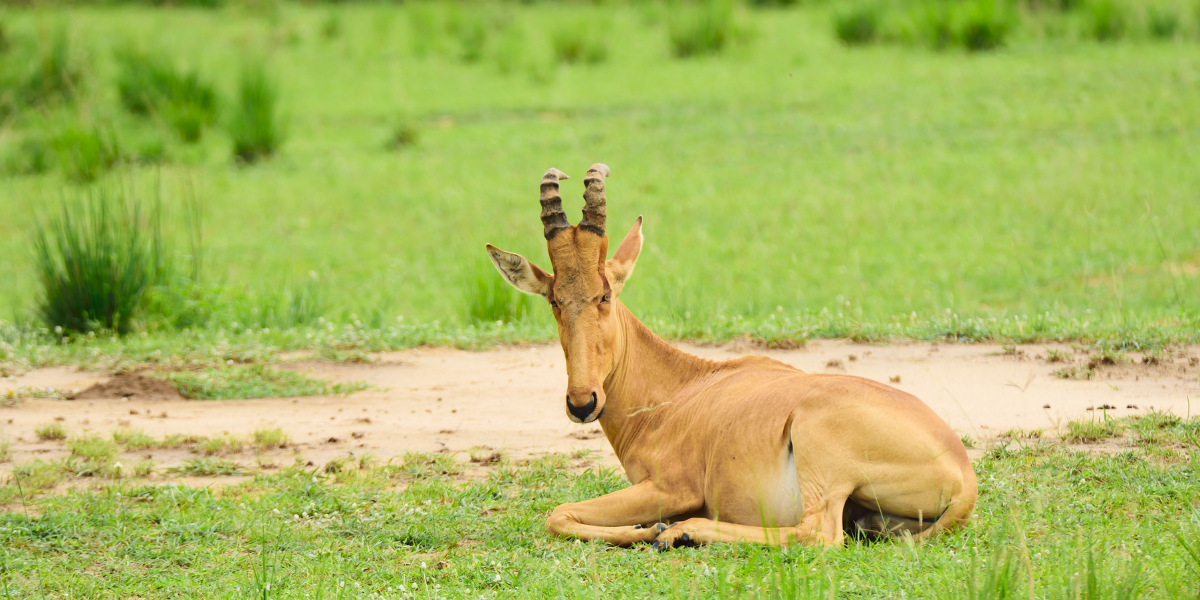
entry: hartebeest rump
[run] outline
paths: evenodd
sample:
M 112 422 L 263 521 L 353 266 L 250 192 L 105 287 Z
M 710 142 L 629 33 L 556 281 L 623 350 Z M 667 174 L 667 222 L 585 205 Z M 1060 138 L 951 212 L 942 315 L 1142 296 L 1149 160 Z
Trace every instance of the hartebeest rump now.
M 572 421 L 586 423 L 598 420 L 633 486 L 601 497 L 556 507 L 545 525 L 551 534 L 623 545 L 650 541 L 660 550 L 682 543 L 738 542 L 841 545 L 845 533 L 890 534 L 907 530 L 920 540 L 969 521 L 976 501 L 976 478 L 960 437 L 919 398 L 881 383 L 848 375 L 809 374 L 770 358 L 750 356 L 727 361 L 709 361 L 684 353 L 658 338 L 617 300 L 633 269 L 643 243 L 640 216 L 611 259 L 607 259 L 605 179 L 609 168 L 597 163 L 586 173 L 583 220 L 572 227 L 562 210 L 558 182 L 568 177 L 556 169 L 547 170 L 541 182 L 541 214 L 553 275 L 519 255 L 486 246 L 495 267 L 517 290 L 546 297 L 556 319 L 567 366 L 566 410 Z

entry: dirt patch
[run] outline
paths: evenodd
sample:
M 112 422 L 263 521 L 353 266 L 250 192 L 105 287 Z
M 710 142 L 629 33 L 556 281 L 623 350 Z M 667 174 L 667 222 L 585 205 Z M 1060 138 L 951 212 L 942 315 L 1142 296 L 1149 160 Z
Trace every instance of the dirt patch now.
M 72 400 L 118 399 L 124 398 L 148 401 L 158 401 L 181 400 L 186 399 L 171 382 L 151 377 L 138 373 L 124 373 L 112 377 L 106 381 L 94 385 L 80 392 L 67 397 Z
M 166 382 L 139 374 L 109 378 L 64 367 L 39 369 L 0 383 L 0 391 L 25 387 L 85 390 L 73 401 L 25 397 L 18 407 L 0 408 L 0 435 L 10 440 L 15 464 L 36 458 L 52 459 L 66 454 L 63 444 L 39 441 L 35 430 L 49 421 L 59 421 L 71 436 L 94 433 L 106 436 L 119 429 L 138 429 L 159 440 L 168 435 L 237 436 L 246 440 L 259 428 L 280 428 L 292 438 L 287 449 L 268 452 L 272 464 L 312 463 L 317 466 L 333 461 L 370 455 L 383 462 L 411 451 L 454 454 L 463 462 L 485 445 L 514 461 L 554 452 L 584 453 L 597 464 L 619 464 L 604 433 L 593 423 L 582 427 L 566 418 L 561 398 L 567 379 L 562 350 L 555 345 L 526 345 L 476 352 L 439 348 L 423 348 L 372 355 L 373 364 L 340 364 L 309 360 L 288 366 L 307 375 L 336 382 L 364 381 L 372 388 L 349 395 L 206 402 L 187 401 Z M 1199 347 L 1178 348 L 1146 361 L 1134 352 L 1119 364 L 1099 365 L 1093 379 L 1062 379 L 1054 371 L 1095 357 L 1064 344 L 1023 345 L 898 343 L 878 345 L 815 339 L 798 350 L 751 349 L 735 342 L 722 346 L 679 345 L 684 351 L 710 359 L 730 359 L 749 353 L 766 355 L 811 373 L 838 372 L 886 383 L 917 396 L 960 433 L 976 440 L 979 456 L 993 444 L 1038 429 L 1051 438 L 1072 419 L 1136 415 L 1155 409 L 1183 416 L 1200 412 L 1200 366 L 1191 361 L 1200 356 Z M 184 449 L 150 451 L 160 469 L 178 465 L 194 456 Z M 246 452 L 239 461 L 253 470 L 257 457 Z M 0 463 L 0 479 L 12 466 Z

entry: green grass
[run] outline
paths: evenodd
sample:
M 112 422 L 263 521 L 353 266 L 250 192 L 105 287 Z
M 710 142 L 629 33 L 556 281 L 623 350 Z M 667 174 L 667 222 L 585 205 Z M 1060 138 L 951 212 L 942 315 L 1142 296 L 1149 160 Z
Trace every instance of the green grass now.
M 161 119 L 169 124 L 183 142 L 192 143 L 199 141 L 205 127 L 214 123 L 218 114 L 218 99 L 215 89 L 196 72 L 179 69 L 160 53 L 153 53 L 127 48 L 117 56 L 121 69 L 117 84 L 121 103 L 126 109 L 135 114 Z
M 189 371 L 166 373 L 165 377 L 174 383 L 185 397 L 200 400 L 223 400 L 270 397 L 290 397 L 352 393 L 367 388 L 365 384 L 359 382 L 331 384 L 325 381 L 314 379 L 299 373 L 270 368 L 260 364 L 222 368 L 206 368 L 196 372 Z
M 229 126 L 229 133 L 233 140 L 235 157 L 244 162 L 251 163 L 271 157 L 280 149 L 285 137 L 285 124 L 280 113 L 280 90 L 263 64 L 252 64 L 243 68 L 239 85 L 238 103 Z
M 285 448 L 288 444 L 291 437 L 280 428 L 258 428 L 251 435 L 250 442 L 254 447 L 261 450 L 273 448 Z
M 381 464 L 348 460 L 310 468 L 291 466 L 234 486 L 193 488 L 123 479 L 64 495 L 40 494 L 28 477 L 23 510 L 0 512 L 0 543 L 5 549 L 4 583 L 14 596 L 264 597 L 496 597 L 557 598 L 561 597 L 820 598 L 834 597 L 986 598 L 1036 598 L 1191 598 L 1200 585 L 1200 479 L 1196 473 L 1197 444 L 1186 444 L 1184 460 L 1162 461 L 1142 447 L 1112 455 L 1083 453 L 1043 439 L 1012 450 L 992 451 L 974 463 L 981 483 L 979 505 L 969 527 L 921 545 L 897 541 L 868 544 L 851 543 L 839 551 L 719 545 L 657 553 L 644 546 L 627 549 L 552 539 L 544 533 L 544 519 L 554 506 L 621 489 L 629 484 L 611 469 L 578 469 L 581 459 L 555 455 L 486 467 L 486 477 L 461 478 L 443 456 L 413 455 Z M 240 472 L 242 468 L 202 458 L 175 473 L 215 475 Z M 0 493 L 18 501 L 13 480 Z M 1194 419 L 1173 421 L 1168 427 L 1198 426 Z
M 64 110 L 111 116 L 120 109 L 118 52 L 134 39 L 171 57 L 185 57 L 229 103 L 237 134 L 213 130 L 192 146 L 169 140 L 163 167 L 128 164 L 128 178 L 172 189 L 192 181 L 206 211 L 204 319 L 191 324 L 212 339 L 249 328 L 297 329 L 270 337 L 273 345 L 320 347 L 303 336 L 328 337 L 312 314 L 343 327 L 361 320 L 374 347 L 429 343 L 475 346 L 510 340 L 549 340 L 556 334 L 548 310 L 536 302 L 524 321 L 496 329 L 472 316 L 470 287 L 488 241 L 548 266 L 537 218 L 536 179 L 550 165 L 577 176 L 563 185 L 570 215 L 577 219 L 582 169 L 600 159 L 611 166 L 609 221 L 614 237 L 644 214 L 646 247 L 622 300 L 663 335 L 710 340 L 749 335 L 767 340 L 825 337 L 1114 341 L 1134 345 L 1151 338 L 1195 341 L 1200 309 L 1200 244 L 1196 145 L 1199 59 L 1181 45 L 1199 30 L 1194 6 L 1162 2 L 1180 18 L 1175 42 L 1155 41 L 1140 10 L 1116 44 L 1085 35 L 1092 9 L 1024 12 L 999 49 L 988 53 L 934 52 L 924 43 L 845 48 L 832 27 L 842 3 L 810 3 L 768 10 L 732 9 L 745 41 L 687 61 L 674 58 L 670 11 L 660 6 L 482 6 L 472 17 L 446 7 L 364 3 L 334 7 L 281 3 L 269 17 L 237 8 L 196 11 L 84 6 L 11 12 L 6 23 L 14 33 L 61 20 L 88 57 L 86 93 Z M 37 275 L 28 260 L 27 198 L 55 198 L 70 181 L 56 168 L 0 179 L 0 247 L 0 314 L 6 322 L 29 322 Z M 604 62 L 553 66 L 556 24 L 603 22 L 609 49 Z M 277 104 L 239 100 L 246 57 L 263 57 Z M 229 168 L 232 146 L 261 147 L 283 114 L 288 138 L 269 161 Z M 420 142 L 389 151 L 398 113 L 420 133 Z M 277 309 L 308 284 L 320 288 L 314 310 Z M 24 112 L 2 143 L 14 145 L 39 126 Z M 141 124 L 109 118 L 124 150 Z M 1033 25 L 1052 18 L 1068 34 L 1052 39 Z M 340 35 L 321 33 L 333 15 Z M 153 343 L 191 347 L 194 340 Z
M 1094 411 L 1098 414 L 1095 419 L 1071 421 L 1067 425 L 1067 429 L 1062 438 L 1068 442 L 1081 443 L 1093 443 L 1121 436 L 1124 432 L 1126 427 L 1126 421 L 1122 419 L 1111 418 L 1100 411 Z
M 230 460 L 213 457 L 187 459 L 181 466 L 168 468 L 166 472 L 186 476 L 229 476 L 246 474 L 246 469 L 236 462 Z
M 53 441 L 66 439 L 67 435 L 66 428 L 60 422 L 52 421 L 36 427 L 35 432 L 36 436 L 42 441 Z
M 41 289 L 37 303 L 37 311 L 42 321 L 60 333 L 64 330 L 82 333 L 103 329 L 124 333 L 129 331 L 133 316 L 140 306 L 148 289 L 158 280 L 161 268 L 162 241 L 154 206 L 145 212 L 141 202 L 124 188 L 115 185 L 101 187 L 61 201 L 58 213 L 37 221 L 34 242 L 36 268 Z
M 114 442 L 129 450 L 143 450 L 156 448 L 160 447 L 159 443 L 150 435 L 139 429 L 124 428 L 113 431 L 112 436 Z

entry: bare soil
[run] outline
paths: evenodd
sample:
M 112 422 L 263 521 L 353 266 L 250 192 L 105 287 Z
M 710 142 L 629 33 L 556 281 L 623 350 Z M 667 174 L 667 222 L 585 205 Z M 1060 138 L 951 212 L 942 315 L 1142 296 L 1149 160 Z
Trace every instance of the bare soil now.
M 567 419 L 563 400 L 566 382 L 564 358 L 558 346 L 538 345 L 473 352 L 436 348 L 382 353 L 370 364 L 337 364 L 299 358 L 279 366 L 335 381 L 366 381 L 373 388 L 344 397 L 277 398 L 234 401 L 193 401 L 157 387 L 158 380 L 131 375 L 111 376 L 62 367 L 35 370 L 21 376 L 0 380 L 0 395 L 22 387 L 55 388 L 74 400 L 24 398 L 14 407 L 0 408 L 0 432 L 11 441 L 14 460 L 0 467 L 0 473 L 31 458 L 55 458 L 66 453 L 63 442 L 39 441 L 33 429 L 52 420 L 61 421 L 72 434 L 94 432 L 106 435 L 117 428 L 138 428 L 158 438 L 170 434 L 249 436 L 255 429 L 280 427 L 292 437 L 290 447 L 254 457 L 248 451 L 236 459 L 248 466 L 287 463 L 297 459 L 319 465 L 334 458 L 370 454 L 384 460 L 410 451 L 464 453 L 476 448 L 477 456 L 499 451 L 516 458 L 550 452 L 591 450 L 596 461 L 616 465 L 616 458 L 597 424 L 577 425 Z M 958 431 L 984 444 L 1014 429 L 1041 429 L 1051 436 L 1069 420 L 1108 415 L 1125 416 L 1158 409 L 1184 416 L 1200 410 L 1200 348 L 1186 348 L 1145 361 L 1136 353 L 1120 364 L 1106 365 L 1068 346 L 1050 346 L 1069 357 L 1066 362 L 1046 363 L 1046 345 L 1006 348 L 994 345 L 926 344 L 863 345 L 839 341 L 815 341 L 800 349 L 762 349 L 745 342 L 713 346 L 680 345 L 685 351 L 708 358 L 725 359 L 748 354 L 765 354 L 811 373 L 849 373 L 889 384 L 919 396 Z M 174 466 L 192 456 L 184 449 L 149 451 L 160 467 Z M 1053 372 L 1073 365 L 1083 372 L 1093 362 L 1093 379 L 1063 379 Z

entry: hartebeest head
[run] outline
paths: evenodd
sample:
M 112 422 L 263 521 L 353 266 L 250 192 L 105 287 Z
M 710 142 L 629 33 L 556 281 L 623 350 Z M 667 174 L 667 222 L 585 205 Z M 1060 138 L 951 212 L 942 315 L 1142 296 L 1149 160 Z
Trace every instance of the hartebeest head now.
M 568 179 L 567 175 L 553 168 L 547 171 L 541 181 L 541 216 L 553 274 L 548 273 L 521 256 L 487 245 L 487 250 L 493 263 L 508 282 L 522 292 L 543 296 L 548 300 L 556 320 L 567 363 L 568 379 L 566 409 L 572 421 L 587 423 L 599 418 L 605 407 L 603 383 L 613 367 L 612 348 L 617 326 L 614 309 L 617 297 L 633 269 L 642 244 L 640 216 L 611 259 L 607 259 L 605 178 L 609 175 L 608 166 L 596 163 L 588 170 L 585 182 L 583 221 L 572 227 L 563 211 L 558 181 Z

